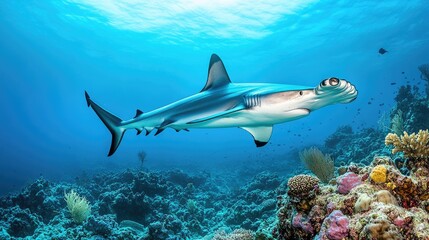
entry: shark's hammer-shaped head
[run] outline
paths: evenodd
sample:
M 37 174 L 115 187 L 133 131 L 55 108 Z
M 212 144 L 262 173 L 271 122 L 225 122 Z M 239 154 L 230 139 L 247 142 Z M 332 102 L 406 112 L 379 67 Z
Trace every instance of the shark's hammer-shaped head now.
M 264 100 L 264 103 L 269 103 L 273 108 L 280 109 L 284 112 L 292 112 L 298 110 L 302 110 L 304 114 L 328 105 L 339 103 L 348 103 L 356 99 L 358 93 L 354 86 L 346 80 L 333 77 L 321 81 L 321 82 L 318 86 L 312 89 L 311 88 L 305 89 L 300 89 L 278 92 L 274 94 L 267 95 Z
M 340 79 L 335 77 L 331 77 L 322 81 L 314 90 L 314 95 L 312 99 L 315 101 L 315 107 L 318 108 L 328 105 L 338 103 L 347 103 L 351 102 L 357 98 L 358 91 L 356 89 L 351 83 L 343 79 Z

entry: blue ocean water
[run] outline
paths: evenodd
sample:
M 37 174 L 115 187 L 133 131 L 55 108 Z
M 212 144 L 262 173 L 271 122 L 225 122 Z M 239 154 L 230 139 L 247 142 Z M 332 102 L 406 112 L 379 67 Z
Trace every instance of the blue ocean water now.
M 84 171 L 89 173 L 137 168 L 140 164 L 137 155 L 141 150 L 147 153 L 145 166 L 150 169 L 215 169 L 232 167 L 239 162 L 268 164 L 275 159 L 282 160 L 288 165 L 287 153 L 292 150 L 321 143 L 341 125 L 350 125 L 355 129 L 376 126 L 381 114 L 390 112 L 398 86 L 406 84 L 423 84 L 416 66 L 429 61 L 428 3 L 423 0 L 399 1 L 322 1 L 308 0 L 252 2 L 246 1 L 108 1 L 74 0 L 52 1 L 17 0 L 0 3 L 0 102 L 2 134 L 0 153 L 0 193 L 4 194 L 16 190 L 41 175 L 49 179 L 70 179 Z M 110 134 L 91 109 L 87 108 L 84 93 L 85 89 L 96 102 L 123 119 L 133 118 L 137 108 L 146 112 L 199 92 L 205 83 L 209 59 L 213 52 L 222 58 L 232 82 L 248 83 L 279 83 L 315 87 L 323 79 L 333 76 L 347 79 L 357 87 L 360 96 L 350 104 L 328 106 L 303 119 L 275 126 L 271 141 L 265 148 L 256 148 L 250 135 L 241 129 L 192 129 L 189 133 L 167 130 L 158 136 L 135 136 L 134 132 L 127 132 L 116 154 L 108 158 L 107 154 L 110 144 Z M 384 47 L 388 52 L 382 55 L 377 52 Z

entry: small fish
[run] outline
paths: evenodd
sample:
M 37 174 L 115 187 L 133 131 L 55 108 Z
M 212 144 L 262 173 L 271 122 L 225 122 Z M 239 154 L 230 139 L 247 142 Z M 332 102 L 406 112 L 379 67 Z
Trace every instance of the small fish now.
M 405 74 L 404 70 L 402 73 L 403 74 Z
M 380 48 L 378 52 L 382 55 L 388 52 L 386 49 L 382 48 Z
M 368 105 L 373 104 L 370 102 L 368 102 Z
M 396 82 L 391 82 L 390 85 L 396 85 Z
M 380 103 L 382 104 L 379 104 L 379 106 L 384 106 L 384 103 Z

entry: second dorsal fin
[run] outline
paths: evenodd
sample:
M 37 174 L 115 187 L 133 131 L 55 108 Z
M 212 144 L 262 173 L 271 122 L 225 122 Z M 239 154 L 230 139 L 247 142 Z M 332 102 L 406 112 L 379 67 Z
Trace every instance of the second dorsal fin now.
M 207 81 L 205 86 L 204 87 L 201 91 L 201 92 L 212 89 L 220 87 L 227 85 L 231 82 L 224 65 L 222 61 L 217 54 L 212 54 L 209 65 Z
M 143 114 L 143 113 L 144 112 L 139 109 L 137 109 L 136 112 L 136 114 L 134 118 L 136 118 Z

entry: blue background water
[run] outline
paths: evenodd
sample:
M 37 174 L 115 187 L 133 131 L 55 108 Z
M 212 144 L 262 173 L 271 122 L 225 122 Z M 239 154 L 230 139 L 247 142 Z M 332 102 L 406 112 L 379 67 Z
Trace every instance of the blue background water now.
M 413 84 L 422 84 L 416 66 L 429 61 L 429 23 L 428 4 L 425 0 L 403 1 L 323 1 L 303 0 L 256 3 L 249 1 L 197 1 L 193 2 L 177 1 L 108 1 L 80 0 L 54 1 L 17 0 L 0 2 L 0 115 L 1 137 L 0 160 L 0 194 L 14 190 L 41 174 L 49 178 L 71 178 L 83 171 L 91 172 L 139 167 L 137 152 L 147 151 L 146 167 L 153 169 L 187 168 L 214 169 L 231 166 L 240 161 L 270 162 L 274 159 L 284 159 L 284 165 L 289 164 L 285 154 L 292 149 L 320 143 L 340 125 L 351 124 L 356 129 L 377 125 L 380 114 L 391 109 L 395 92 L 399 86 L 409 81 Z M 156 137 L 134 136 L 135 132 L 128 132 L 114 157 L 106 158 L 111 135 L 91 109 L 87 108 L 83 93 L 86 89 L 93 99 L 108 110 L 125 119 L 133 117 L 137 108 L 148 111 L 198 92 L 205 83 L 209 58 L 212 53 L 217 53 L 223 60 L 233 82 L 269 82 L 311 86 L 315 86 L 324 78 L 334 76 L 345 78 L 355 84 L 359 91 L 358 99 L 351 104 L 330 106 L 313 113 L 308 117 L 297 121 L 275 126 L 270 144 L 264 148 L 255 148 L 251 136 L 241 129 L 201 129 L 177 133 L 169 129 Z M 380 47 L 387 49 L 388 53 L 383 55 L 377 54 Z

